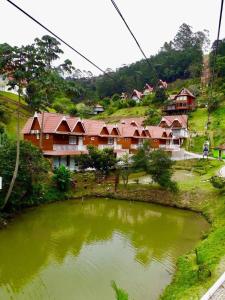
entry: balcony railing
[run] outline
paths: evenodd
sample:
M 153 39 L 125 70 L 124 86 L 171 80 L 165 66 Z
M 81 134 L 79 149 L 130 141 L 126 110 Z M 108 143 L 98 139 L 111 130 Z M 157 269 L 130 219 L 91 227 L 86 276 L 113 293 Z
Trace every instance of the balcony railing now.
M 137 149 L 143 145 L 141 144 L 131 144 L 131 149 Z
M 177 149 L 175 150 L 180 149 L 180 145 L 176 144 L 163 144 L 159 145 L 159 148 L 166 149 Z
M 122 145 L 114 144 L 100 144 L 102 145 L 98 145 L 98 148 L 101 150 L 108 148 L 114 148 L 112 149 L 117 150 L 122 149 Z
M 53 150 L 56 151 L 63 151 L 67 150 L 72 151 L 83 151 L 87 150 L 87 147 L 83 145 L 75 145 L 69 144 L 71 145 L 54 144 L 53 146 Z

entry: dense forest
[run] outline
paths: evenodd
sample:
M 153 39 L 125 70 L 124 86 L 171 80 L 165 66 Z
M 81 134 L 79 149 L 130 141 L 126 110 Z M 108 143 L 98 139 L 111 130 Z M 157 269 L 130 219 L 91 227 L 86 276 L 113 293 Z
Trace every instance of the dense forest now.
M 168 82 L 172 82 L 179 78 L 180 79 L 196 78 L 200 76 L 202 69 L 203 51 L 209 44 L 208 33 L 206 30 L 195 32 L 193 32 L 191 26 L 184 23 L 180 27 L 176 35 L 172 41 L 166 42 L 157 54 L 150 57 L 149 60 L 149 65 L 145 60 L 141 60 L 128 66 L 123 66 L 115 71 L 115 72 L 108 70 L 108 75 L 103 75 L 93 78 L 82 78 L 77 80 L 85 89 L 87 96 L 100 98 L 109 97 L 116 93 L 128 92 L 129 93 L 135 88 L 141 91 L 146 83 L 148 83 L 155 85 L 159 78 Z

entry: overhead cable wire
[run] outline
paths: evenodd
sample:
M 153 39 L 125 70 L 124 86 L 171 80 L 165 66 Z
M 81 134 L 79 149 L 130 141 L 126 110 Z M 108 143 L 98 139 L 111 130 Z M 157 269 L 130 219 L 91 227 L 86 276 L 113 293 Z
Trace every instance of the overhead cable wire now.
M 217 54 L 218 50 L 220 35 L 221 26 L 222 22 L 223 12 L 224 0 L 221 0 L 220 12 L 219 19 L 217 34 L 217 36 L 215 48 L 213 54 L 212 70 L 212 74 L 210 82 L 210 97 L 212 100 L 213 92 L 213 87 L 215 79 L 215 70 Z M 210 114 L 209 109 L 209 102 L 208 105 L 208 116 L 207 127 L 208 129 L 209 122 L 209 118 Z
M 17 9 L 33 21 L 44 29 L 52 35 L 58 40 L 62 42 L 62 43 L 68 47 L 73 51 L 80 56 L 85 60 L 104 74 L 108 76 L 109 77 L 114 80 L 114 78 L 112 77 L 101 68 L 88 58 L 79 51 L 77 50 L 63 39 L 56 34 L 44 25 L 39 21 L 33 17 L 28 13 L 20 7 L 10 0 L 5 0 L 8 2 Z
M 149 60 L 146 55 L 137 39 L 131 29 L 124 17 L 114 0 L 110 0 L 112 3 L 114 7 L 123 21 L 128 30 L 133 38 L 138 47 L 146 61 L 151 69 L 154 67 L 150 64 Z

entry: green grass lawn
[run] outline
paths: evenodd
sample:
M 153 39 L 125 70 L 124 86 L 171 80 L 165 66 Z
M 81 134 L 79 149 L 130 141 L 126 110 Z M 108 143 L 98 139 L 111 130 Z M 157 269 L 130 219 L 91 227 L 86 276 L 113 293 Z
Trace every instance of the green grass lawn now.
M 112 114 L 108 114 L 108 112 L 107 111 L 103 113 L 93 117 L 92 119 L 103 119 L 108 120 L 111 122 L 116 122 L 120 120 L 121 118 L 130 117 L 143 117 L 148 110 L 150 108 L 147 106 L 136 106 L 138 107 L 133 107 L 120 109 L 115 112 Z
M 10 138 L 15 138 L 16 136 L 17 116 L 18 100 L 18 96 L 12 93 L 8 92 L 0 92 L 0 104 L 6 112 L 8 119 L 6 126 L 6 130 L 7 134 Z M 22 99 L 21 104 L 22 104 L 20 108 L 21 115 L 20 116 L 20 125 L 21 131 L 27 120 L 32 114 L 30 110 L 24 101 Z M 6 98 L 10 100 L 11 101 L 6 101 L 5 97 Z

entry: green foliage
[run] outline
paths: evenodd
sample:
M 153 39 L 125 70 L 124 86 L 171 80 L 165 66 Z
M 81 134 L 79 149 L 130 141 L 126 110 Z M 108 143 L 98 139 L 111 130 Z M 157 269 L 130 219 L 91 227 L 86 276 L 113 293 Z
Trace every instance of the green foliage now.
M 214 188 L 219 189 L 224 189 L 225 187 L 225 179 L 221 177 L 217 176 L 212 176 L 214 177 L 211 177 L 210 181 Z
M 149 165 L 147 170 L 148 174 L 150 174 L 153 180 L 154 181 L 164 188 L 172 191 L 175 192 L 177 191 L 177 186 L 176 182 L 172 181 L 172 177 L 173 171 L 172 167 L 174 163 L 173 162 L 165 151 L 162 150 L 152 151 L 151 153 Z
M 176 182 L 172 181 L 173 169 L 173 162 L 165 151 L 161 150 L 158 150 L 150 152 L 149 145 L 148 143 L 144 143 L 142 147 L 139 148 L 137 152 L 132 158 L 133 162 L 132 167 L 135 170 L 144 170 L 147 174 L 151 175 L 152 180 L 157 183 L 163 188 L 168 189 L 174 192 L 176 192 L 178 188 Z
M 63 165 L 61 165 L 61 166 L 55 169 L 54 172 L 53 179 L 55 182 L 59 191 L 65 192 L 68 191 L 71 185 L 71 174 L 70 170 Z
M 132 169 L 136 170 L 142 170 L 146 172 L 148 172 L 149 168 L 150 154 L 150 149 L 149 144 L 150 143 L 146 142 L 140 147 L 139 146 L 137 153 L 132 156 Z
M 117 286 L 115 282 L 116 281 L 112 281 L 112 287 L 115 292 L 116 296 L 116 300 L 128 300 L 129 298 L 128 299 L 128 294 L 122 289 Z
M 108 175 L 110 171 L 111 170 L 116 168 L 116 166 L 117 160 L 115 156 L 112 148 L 106 148 L 102 150 L 100 150 L 95 147 L 90 145 L 89 147 L 88 145 L 88 154 L 83 154 L 75 158 L 78 165 L 79 169 L 84 170 L 88 168 L 92 168 L 96 170 L 96 174 L 98 172 L 103 175 Z
M 43 156 L 40 150 L 28 142 L 22 141 L 20 148 L 20 162 L 19 167 L 18 174 L 13 191 L 8 203 L 7 207 L 13 209 L 17 209 L 29 205 L 29 198 L 35 191 L 36 187 L 42 185 L 47 176 L 47 173 L 50 167 L 48 162 Z M 16 149 L 16 143 L 13 141 L 8 141 L 0 147 L 0 173 L 3 178 L 3 189 L 0 193 L 0 204 L 3 200 L 8 188 L 11 180 L 15 165 Z
M 168 98 L 168 96 L 165 89 L 160 87 L 158 87 L 155 92 L 155 96 L 153 101 L 156 103 L 163 104 Z
M 147 117 L 144 122 L 144 125 L 158 125 L 161 119 L 161 115 L 158 110 L 154 109 L 155 108 L 151 108 L 147 111 L 146 115 Z

